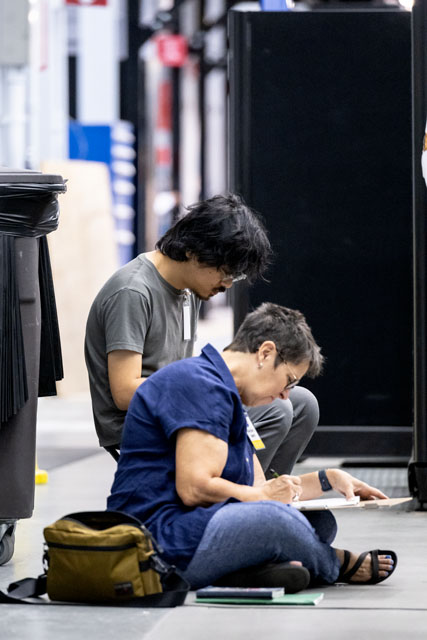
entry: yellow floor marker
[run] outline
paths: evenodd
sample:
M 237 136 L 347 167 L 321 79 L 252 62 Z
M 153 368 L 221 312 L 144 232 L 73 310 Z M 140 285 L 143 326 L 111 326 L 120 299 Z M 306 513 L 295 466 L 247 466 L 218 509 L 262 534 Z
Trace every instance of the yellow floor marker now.
M 38 465 L 36 460 L 35 480 L 35 484 L 46 484 L 48 481 L 48 474 L 46 470 L 39 469 Z

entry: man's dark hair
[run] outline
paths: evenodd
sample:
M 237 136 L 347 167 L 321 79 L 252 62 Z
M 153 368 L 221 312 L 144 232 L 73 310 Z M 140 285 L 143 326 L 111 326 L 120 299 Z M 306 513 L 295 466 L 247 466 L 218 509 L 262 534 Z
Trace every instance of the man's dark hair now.
M 157 242 L 156 247 L 163 254 L 174 260 L 181 262 L 188 260 L 188 253 L 202 264 L 217 269 L 221 268 L 229 275 L 246 274 L 249 281 L 253 281 L 264 272 L 270 262 L 271 248 L 266 231 L 258 215 L 245 204 L 241 197 L 233 194 L 216 196 L 188 207 L 188 212 L 171 227 Z
M 324 360 L 320 348 L 315 341 L 310 328 L 301 312 L 271 303 L 263 303 L 252 312 L 247 315 L 238 330 L 232 342 L 225 350 L 255 353 L 264 341 L 270 340 L 275 343 L 278 354 L 275 361 L 275 367 L 282 362 L 298 364 L 304 361 L 309 362 L 309 367 L 306 375 L 313 378 L 321 373 Z

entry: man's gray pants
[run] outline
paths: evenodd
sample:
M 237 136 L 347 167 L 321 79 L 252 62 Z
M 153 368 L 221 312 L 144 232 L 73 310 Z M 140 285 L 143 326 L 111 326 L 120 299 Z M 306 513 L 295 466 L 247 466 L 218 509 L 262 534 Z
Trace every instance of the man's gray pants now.
M 264 443 L 266 448 L 256 452 L 267 479 L 274 477 L 271 469 L 280 474 L 290 474 L 296 462 L 307 446 L 318 424 L 319 418 L 319 409 L 317 399 L 309 390 L 303 387 L 298 386 L 290 391 L 289 399 L 285 400 L 278 399 L 270 404 L 256 407 L 246 407 L 248 414 Z

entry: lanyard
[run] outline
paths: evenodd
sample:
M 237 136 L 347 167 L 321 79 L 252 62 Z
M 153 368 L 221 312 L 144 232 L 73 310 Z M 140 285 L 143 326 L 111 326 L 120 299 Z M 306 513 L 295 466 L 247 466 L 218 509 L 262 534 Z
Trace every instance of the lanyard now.
M 249 417 L 247 413 L 245 412 L 246 423 L 247 427 L 247 435 L 251 441 L 255 449 L 258 450 L 265 449 L 265 445 Z
M 187 341 L 191 340 L 191 328 L 190 305 L 190 292 L 186 289 L 184 293 L 184 298 L 182 310 L 183 316 L 183 341 Z

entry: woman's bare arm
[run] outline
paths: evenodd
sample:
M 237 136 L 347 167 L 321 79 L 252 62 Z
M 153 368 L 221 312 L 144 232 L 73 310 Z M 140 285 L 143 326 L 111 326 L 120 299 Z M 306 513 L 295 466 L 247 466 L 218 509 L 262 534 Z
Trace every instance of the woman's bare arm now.
M 207 432 L 200 430 L 187 428 L 179 430 L 177 435 L 176 454 L 176 486 L 178 494 L 185 505 L 190 506 L 203 506 L 223 501 L 232 497 L 241 501 L 278 500 L 287 503 L 291 501 L 299 485 L 299 478 L 293 479 L 289 476 L 285 476 L 266 482 L 258 486 L 250 486 L 237 484 L 221 478 L 228 454 L 228 446 L 226 442 Z

